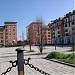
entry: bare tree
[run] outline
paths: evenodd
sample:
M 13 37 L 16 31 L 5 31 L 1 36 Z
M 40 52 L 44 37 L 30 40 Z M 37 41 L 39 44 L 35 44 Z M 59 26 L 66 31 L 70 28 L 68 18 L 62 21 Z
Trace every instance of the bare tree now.
M 37 20 L 35 21 L 40 23 L 40 26 L 38 28 L 39 32 L 38 30 L 39 38 L 38 37 L 39 40 L 39 49 L 41 54 L 42 54 L 43 46 L 43 37 L 44 39 L 43 35 L 43 31 L 44 23 L 42 17 L 38 17 L 35 19 Z
M 31 33 L 31 29 L 29 27 L 29 42 L 30 52 L 31 50 L 31 37 L 32 39 Z
M 22 32 L 22 43 L 24 49 L 24 32 Z
M 70 38 L 72 49 L 74 55 L 74 36 L 73 31 L 71 32 L 70 30 L 69 35 Z

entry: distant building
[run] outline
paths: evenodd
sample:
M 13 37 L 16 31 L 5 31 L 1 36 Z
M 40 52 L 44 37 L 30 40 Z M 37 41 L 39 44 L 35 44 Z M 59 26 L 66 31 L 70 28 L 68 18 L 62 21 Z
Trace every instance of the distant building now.
M 50 29 L 51 35 L 51 43 L 53 44 L 57 43 L 55 44 L 61 44 L 62 42 L 62 40 L 64 36 L 64 27 L 63 23 L 62 18 L 59 18 L 57 19 L 53 21 L 51 21 L 53 22 L 48 24 L 48 25 Z
M 64 26 L 65 32 L 64 43 L 75 43 L 75 10 L 72 12 L 67 13 L 64 17 Z
M 75 10 L 72 12 L 70 12 L 65 15 L 64 16 L 63 18 L 59 18 L 55 20 L 51 21 L 53 22 L 48 24 L 48 25 L 51 31 L 51 39 L 52 37 L 51 41 L 52 39 L 52 44 L 56 44 L 54 43 L 59 44 L 63 44 L 61 43 L 66 44 L 68 44 L 75 43 Z
M 61 18 L 60 16 L 59 18 L 54 20 L 50 23 L 49 22 L 48 26 L 45 26 L 40 23 L 42 22 L 32 22 L 29 26 L 28 25 L 26 29 L 27 35 L 27 42 L 28 40 L 31 44 L 36 45 L 41 44 L 41 40 L 42 40 L 42 44 L 70 44 L 75 43 L 75 10 L 72 11 L 74 12 L 70 12 L 65 15 L 63 15 L 65 16 Z
M 0 45 L 5 45 L 5 26 L 0 26 Z
M 46 44 L 50 44 L 50 39 L 48 39 L 48 35 L 50 37 L 49 27 L 48 29 L 47 26 L 42 25 L 42 23 L 40 22 L 31 22 L 33 23 L 29 24 L 30 25 L 26 27 L 27 37 L 27 41 L 28 41 L 33 45 L 38 45 L 42 43 L 43 45 Z M 49 41 L 48 42 L 48 40 L 49 40 Z
M 4 26 L 0 26 L 0 44 L 5 45 L 16 45 L 17 43 L 17 22 L 4 22 Z

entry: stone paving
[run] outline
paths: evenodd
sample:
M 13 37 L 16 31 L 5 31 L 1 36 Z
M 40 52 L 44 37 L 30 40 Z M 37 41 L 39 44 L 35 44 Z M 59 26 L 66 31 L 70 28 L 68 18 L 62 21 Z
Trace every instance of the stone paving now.
M 43 58 L 50 52 L 54 51 L 58 51 L 66 53 L 71 53 L 73 52 L 69 52 L 69 51 L 71 47 L 62 47 L 64 48 L 60 47 L 57 47 L 57 50 L 55 50 L 54 46 L 49 46 L 45 47 L 45 50 L 44 48 L 43 53 L 45 54 L 41 55 L 38 54 L 39 52 L 38 48 L 36 46 L 32 46 L 32 50 L 35 50 L 35 52 L 30 52 L 29 54 L 28 50 L 29 52 L 29 46 L 26 46 L 25 49 L 27 51 L 24 51 L 24 58 L 27 59 L 29 57 L 31 57 L 30 63 L 34 65 L 36 67 L 37 67 L 42 70 L 50 74 L 51 75 L 75 75 L 75 68 L 73 67 L 72 67 L 58 63 L 54 62 L 44 59 Z M 5 72 L 8 67 L 11 67 L 11 64 L 9 62 L 10 60 L 14 60 L 13 61 L 17 59 L 16 55 L 16 51 L 14 50 L 18 47 L 13 47 L 9 48 L 0 48 L 0 73 Z M 25 71 L 24 75 L 44 75 L 40 73 L 39 72 L 34 70 L 34 69 L 29 67 L 28 65 L 24 65 L 24 71 L 25 69 L 24 73 Z M 17 71 L 17 67 L 13 67 L 15 68 L 11 68 L 13 69 L 8 73 L 5 75 L 18 75 Z

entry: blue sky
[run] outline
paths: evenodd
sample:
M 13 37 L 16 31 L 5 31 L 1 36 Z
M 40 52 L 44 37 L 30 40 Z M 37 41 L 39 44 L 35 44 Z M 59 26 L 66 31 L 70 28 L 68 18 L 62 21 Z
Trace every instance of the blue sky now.
M 25 40 L 26 38 L 26 28 L 31 22 L 36 21 L 36 17 L 38 17 L 42 16 L 43 20 L 45 20 L 45 24 L 47 25 L 50 21 L 56 19 L 60 17 L 62 17 L 69 12 L 73 11 L 75 9 L 74 4 L 75 0 L 0 0 L 0 25 L 4 25 L 5 20 L 6 21 L 10 21 L 8 22 L 12 21 L 16 21 L 17 23 L 18 36 L 18 40 L 22 34 L 23 31 L 25 35 Z

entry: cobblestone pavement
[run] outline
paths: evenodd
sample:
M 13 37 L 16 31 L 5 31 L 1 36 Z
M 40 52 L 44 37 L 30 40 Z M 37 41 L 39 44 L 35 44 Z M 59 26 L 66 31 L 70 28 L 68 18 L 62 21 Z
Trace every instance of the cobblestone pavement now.
M 75 75 L 75 68 L 73 67 L 72 67 L 58 63 L 54 62 L 44 59 L 42 58 L 44 57 L 50 52 L 55 51 L 53 46 L 49 47 L 50 46 L 46 47 L 45 48 L 43 51 L 44 54 L 42 55 L 37 54 L 39 53 L 39 52 L 38 48 L 35 46 L 32 47 L 32 50 L 35 50 L 35 52 L 27 52 L 29 51 L 29 47 L 27 45 L 25 48 L 26 51 L 24 51 L 24 58 L 27 59 L 29 57 L 31 57 L 30 63 L 34 65 L 36 67 L 37 67 L 42 70 L 50 74 L 51 75 Z M 11 63 L 9 63 L 10 60 L 14 60 L 13 61 L 17 59 L 16 56 L 16 51 L 14 50 L 18 47 L 14 47 L 10 48 L 0 48 L 0 73 L 5 72 L 8 67 L 11 67 Z M 28 65 L 24 65 L 24 71 L 25 69 L 24 73 L 25 71 L 24 75 L 44 75 L 40 73 L 39 72 L 34 70 L 34 69 L 29 67 Z M 60 51 L 66 53 L 70 53 L 67 51 L 71 48 L 69 47 L 68 47 L 60 48 L 62 47 L 57 47 L 57 51 Z M 18 75 L 17 71 L 17 67 L 13 67 L 15 68 L 11 68 L 13 69 L 8 73 L 5 75 Z

